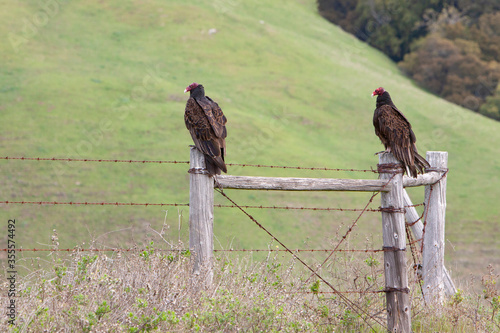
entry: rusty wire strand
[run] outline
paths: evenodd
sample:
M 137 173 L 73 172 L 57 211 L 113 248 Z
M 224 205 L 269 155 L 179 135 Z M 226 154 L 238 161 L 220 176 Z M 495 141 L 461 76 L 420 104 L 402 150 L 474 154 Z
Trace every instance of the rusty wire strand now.
M 139 203 L 129 202 L 131 203 L 123 202 L 78 202 L 40 201 L 12 201 L 7 200 L 3 201 L 0 201 L 0 204 L 18 204 L 49 205 L 78 205 L 123 206 L 175 206 L 173 207 L 184 206 L 188 207 L 189 203 Z M 316 207 L 299 207 L 285 206 L 241 205 L 239 206 L 243 208 L 258 209 L 294 210 L 330 211 L 352 212 L 363 211 L 363 209 L 351 208 Z M 234 205 L 214 204 L 214 207 L 221 208 L 238 208 Z M 367 209 L 364 211 L 373 212 L 380 212 L 380 209 Z
M 287 169 L 310 170 L 328 171 L 347 172 L 367 172 L 378 173 L 378 171 L 371 169 L 362 169 L 340 168 L 317 167 L 288 166 L 265 165 L 259 164 L 246 164 L 232 163 L 228 163 L 227 166 L 234 166 L 249 167 L 266 168 Z
M 280 206 L 265 206 L 259 205 L 261 206 L 253 205 L 239 205 L 243 208 L 268 209 L 291 210 L 302 210 L 325 211 L 347 211 L 351 212 L 362 211 L 362 209 L 350 208 L 342 208 L 320 207 L 302 207 Z M 239 208 L 234 205 L 229 205 L 215 204 L 214 207 L 223 208 Z M 366 211 L 375 212 L 379 212 L 379 209 L 369 209 Z
M 339 293 L 344 294 L 376 294 L 385 293 L 388 291 L 384 289 L 380 289 L 382 290 L 353 290 L 339 291 Z M 291 291 L 286 293 L 291 294 L 295 294 L 293 293 L 302 294 L 335 294 L 335 292 L 333 291 L 303 291 L 293 292 Z
M 419 238 L 421 239 L 416 239 L 408 242 L 407 245 L 408 245 L 412 246 L 411 245 L 419 242 L 423 240 L 423 238 Z
M 407 222 L 406 225 L 410 227 L 413 226 L 422 219 L 423 215 L 423 213 L 418 219 L 412 222 Z
M 175 206 L 173 207 L 184 206 L 188 207 L 189 203 L 136 203 L 132 202 L 128 203 L 120 202 L 69 202 L 47 201 L 12 201 L 6 200 L 4 201 L 0 201 L 0 204 L 17 204 L 50 205 L 78 205 L 123 206 Z M 242 208 L 259 209 L 295 210 L 329 211 L 351 212 L 362 211 L 362 209 L 350 208 L 315 207 L 299 207 L 285 206 L 241 205 Z M 236 206 L 232 205 L 214 204 L 214 207 L 221 208 L 237 208 Z M 374 212 L 379 212 L 381 209 L 368 209 L 365 211 Z
M 49 158 L 39 157 L 13 157 L 5 156 L 0 158 L 0 160 L 19 160 L 42 161 L 51 161 L 74 162 L 93 162 L 116 163 L 138 163 L 177 164 L 189 164 L 189 161 L 179 161 L 175 160 L 169 161 L 154 160 L 110 159 L 101 159 L 79 158 L 57 158 L 53 157 Z M 253 167 L 260 168 L 292 169 L 305 170 L 331 171 L 344 172 L 368 172 L 377 173 L 377 171 L 372 169 L 359 169 L 339 168 L 317 167 L 288 166 L 256 164 L 234 163 L 228 163 L 227 166 Z
M 422 216 L 424 216 L 423 222 L 422 239 L 425 237 L 425 233 L 426 229 L 428 212 L 429 208 L 430 205 L 428 203 L 425 208 L 424 212 Z M 434 186 L 432 185 L 430 185 L 430 189 L 429 193 L 428 202 L 430 202 Z M 420 252 L 423 253 L 423 249 L 424 243 L 422 240 Z
M 353 290 L 349 290 L 347 291 L 340 291 L 337 293 L 344 294 L 373 294 L 384 293 L 387 291 L 385 290 L 371 290 L 359 291 Z M 320 291 L 316 292 L 308 291 L 302 291 L 300 292 L 283 292 L 286 294 L 335 294 L 335 292 L 329 291 Z M 6 295 L 0 295 L 0 299 L 2 297 L 9 297 Z M 26 297 L 26 295 L 19 295 L 16 297 Z
M 414 267 L 418 267 L 418 264 L 419 252 L 417 252 L 415 245 L 416 242 L 413 239 L 413 238 L 412 234 L 410 230 L 410 225 L 406 224 L 405 228 L 407 236 L 408 241 L 409 239 L 411 252 L 414 263 Z M 419 279 L 417 275 L 417 279 L 422 295 L 424 295 L 422 283 L 422 279 Z M 424 297 L 424 305 L 427 305 L 425 299 Z
M 168 164 L 189 164 L 189 161 L 178 161 L 174 160 L 170 161 L 148 160 L 139 160 L 107 159 L 98 159 L 76 158 L 59 158 L 51 157 L 53 158 L 31 157 L 11 157 L 7 156 L 5 157 L 0 157 L 0 159 L 7 160 L 19 160 L 42 161 L 53 161 L 76 162 L 92 162 L 115 163 L 140 163 L 147 164 L 145 163 Z
M 403 206 L 406 208 L 413 207 L 423 206 L 426 204 L 422 202 L 423 203 L 408 205 Z
M 213 251 L 224 252 L 289 252 L 288 249 L 221 249 Z M 390 250 L 382 249 L 338 249 L 337 252 L 363 252 L 367 253 L 372 252 L 374 253 L 379 252 L 387 252 Z M 330 252 L 332 249 L 291 249 L 290 251 L 295 252 Z
M 149 249 L 133 248 L 121 248 L 99 249 L 66 248 L 61 249 L 57 248 L 50 249 L 30 248 L 19 248 L 15 251 L 24 252 L 141 252 L 146 251 Z M 290 249 L 292 250 L 284 249 L 214 249 L 213 252 L 291 252 L 329 252 L 329 249 Z M 359 252 L 370 253 L 385 252 L 390 251 L 387 249 L 339 249 L 338 252 Z M 159 249 L 155 248 L 154 251 L 163 252 L 180 252 L 187 251 L 187 249 Z M 5 252 L 10 249 L 2 248 L 0 252 Z

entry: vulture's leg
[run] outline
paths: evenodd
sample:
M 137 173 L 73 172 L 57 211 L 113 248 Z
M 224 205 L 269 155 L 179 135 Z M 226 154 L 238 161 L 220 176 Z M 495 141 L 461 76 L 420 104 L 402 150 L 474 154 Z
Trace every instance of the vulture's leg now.
M 388 148 L 384 151 L 381 151 L 374 154 L 377 155 L 385 153 L 391 153 L 391 147 L 386 147 Z

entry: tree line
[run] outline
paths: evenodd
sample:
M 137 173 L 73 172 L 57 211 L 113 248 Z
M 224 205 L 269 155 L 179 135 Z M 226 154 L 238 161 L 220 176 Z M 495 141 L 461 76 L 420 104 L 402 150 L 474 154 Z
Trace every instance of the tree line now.
M 400 0 L 317 0 L 319 13 L 325 18 L 385 53 L 398 64 L 401 70 L 426 89 L 452 102 L 500 121 L 500 0 L 424 0 L 420 1 Z

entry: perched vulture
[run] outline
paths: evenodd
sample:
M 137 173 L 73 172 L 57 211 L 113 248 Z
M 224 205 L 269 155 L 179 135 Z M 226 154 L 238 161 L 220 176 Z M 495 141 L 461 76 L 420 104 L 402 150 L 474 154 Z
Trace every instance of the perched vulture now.
M 430 167 L 429 163 L 421 156 L 419 155 L 415 144 L 416 138 L 409 122 L 399 109 L 395 106 L 389 94 L 384 88 L 380 87 L 372 93 L 372 97 L 377 95 L 376 108 L 374 114 L 373 121 L 375 132 L 386 148 L 385 152 L 390 152 L 403 164 L 403 168 L 407 174 L 415 178 L 418 172 L 423 173 L 424 169 Z
M 226 150 L 225 140 L 227 133 L 225 125 L 227 121 L 219 105 L 206 95 L 202 84 L 192 83 L 186 88 L 184 92 L 190 92 L 190 96 L 186 104 L 185 113 L 184 117 L 186 126 L 190 133 L 197 149 L 201 151 L 205 156 L 206 168 L 210 176 L 221 174 L 221 170 L 227 173 L 227 168 L 224 161 Z

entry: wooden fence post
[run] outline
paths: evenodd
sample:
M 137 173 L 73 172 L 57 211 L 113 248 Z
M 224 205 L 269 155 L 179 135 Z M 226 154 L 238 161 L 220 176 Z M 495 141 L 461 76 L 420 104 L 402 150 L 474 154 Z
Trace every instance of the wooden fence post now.
M 206 172 L 204 155 L 196 148 L 192 145 L 190 156 L 190 188 L 189 211 L 189 247 L 193 257 L 194 257 L 193 274 L 205 277 L 205 285 L 211 285 L 213 278 L 213 227 L 214 187 L 214 180 Z
M 395 159 L 392 154 L 388 153 L 379 154 L 379 163 L 380 179 L 392 182 L 391 191 L 381 193 L 381 201 L 384 256 L 385 284 L 386 293 L 388 330 L 391 332 L 400 332 L 407 333 L 411 332 L 411 314 L 407 273 L 406 266 L 406 239 L 403 197 L 403 176 L 400 162 Z
M 423 223 L 415 207 L 413 207 L 413 204 L 406 190 L 404 190 L 404 204 L 406 208 L 406 212 L 405 214 L 407 223 L 410 224 L 415 239 L 419 240 L 417 243 L 419 247 L 418 252 L 422 248 L 423 228 Z M 443 267 L 444 289 L 446 296 L 452 296 L 456 294 L 457 290 L 451 277 L 445 266 Z
M 433 185 L 427 185 L 425 188 L 424 232 L 423 239 L 423 261 L 422 274 L 424 282 L 424 296 L 426 301 L 440 303 L 444 302 L 444 253 L 445 243 L 444 241 L 446 201 L 446 177 L 443 177 L 440 181 Z M 435 152 L 429 151 L 425 157 L 431 166 L 431 170 L 437 170 L 443 172 L 447 170 L 447 164 L 448 152 Z

